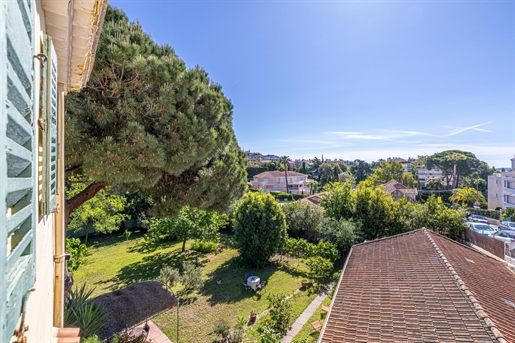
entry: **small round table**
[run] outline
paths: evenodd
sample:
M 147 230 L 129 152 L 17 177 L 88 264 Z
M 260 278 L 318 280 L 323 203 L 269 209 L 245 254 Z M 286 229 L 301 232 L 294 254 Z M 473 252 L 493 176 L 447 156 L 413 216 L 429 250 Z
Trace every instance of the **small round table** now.
M 247 279 L 247 283 L 253 290 L 257 290 L 257 288 L 260 282 L 260 278 L 257 276 L 251 276 Z

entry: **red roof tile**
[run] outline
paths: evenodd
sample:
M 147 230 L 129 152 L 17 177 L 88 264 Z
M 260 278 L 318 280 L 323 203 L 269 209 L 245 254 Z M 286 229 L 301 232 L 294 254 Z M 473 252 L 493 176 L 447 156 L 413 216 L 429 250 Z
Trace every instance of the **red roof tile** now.
M 500 262 L 479 253 L 465 246 L 434 233 L 423 229 L 353 246 L 349 255 L 319 342 L 504 342 L 502 335 L 509 342 L 515 342 L 515 330 L 511 327 L 515 321 L 515 310 L 500 298 L 512 299 L 515 295 L 515 275 Z M 471 266 L 464 256 L 474 261 L 477 265 Z M 498 291 L 499 285 L 506 289 L 499 295 Z M 483 307 L 483 313 L 477 309 L 479 305 Z

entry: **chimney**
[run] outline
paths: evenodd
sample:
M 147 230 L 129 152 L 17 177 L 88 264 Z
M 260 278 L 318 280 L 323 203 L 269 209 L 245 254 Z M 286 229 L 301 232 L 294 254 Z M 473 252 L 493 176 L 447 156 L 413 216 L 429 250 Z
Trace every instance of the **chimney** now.
M 515 171 L 515 157 L 511 159 L 511 171 Z

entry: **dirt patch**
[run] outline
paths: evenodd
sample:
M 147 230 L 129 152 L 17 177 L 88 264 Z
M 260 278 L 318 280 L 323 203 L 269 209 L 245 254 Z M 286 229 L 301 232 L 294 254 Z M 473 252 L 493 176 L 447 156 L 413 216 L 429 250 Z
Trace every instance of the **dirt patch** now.
M 94 302 L 104 307 L 104 312 L 109 313 L 105 324 L 98 334 L 101 339 L 108 338 L 114 333 L 124 330 L 127 326 L 132 327 L 161 312 L 171 308 L 176 305 L 177 301 L 173 295 L 162 287 L 161 283 L 154 281 L 145 281 L 110 293 L 102 295 L 95 299 Z

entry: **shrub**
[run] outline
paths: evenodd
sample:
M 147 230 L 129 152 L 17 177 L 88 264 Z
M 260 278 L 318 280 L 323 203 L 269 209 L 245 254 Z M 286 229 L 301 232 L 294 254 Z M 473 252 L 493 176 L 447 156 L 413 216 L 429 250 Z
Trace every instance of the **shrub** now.
M 263 267 L 268 264 L 269 258 L 279 250 L 287 237 L 285 216 L 280 206 L 271 195 L 262 193 L 247 193 L 239 203 L 235 212 L 235 233 L 234 238 L 243 263 L 252 267 Z
M 216 322 L 214 327 L 213 332 L 222 336 L 223 337 L 225 337 L 229 335 L 231 327 L 229 323 L 226 321 L 222 319 Z
M 87 246 L 81 242 L 78 238 L 66 238 L 66 251 L 72 255 L 71 259 L 67 263 L 68 270 L 71 274 L 78 269 L 84 262 L 84 258 L 86 257 L 87 253 Z
M 283 335 L 283 334 L 276 331 L 270 323 L 267 323 L 261 328 L 260 343 L 275 343 L 280 342 Z
M 333 218 L 326 218 L 326 219 L 320 229 L 321 238 L 335 245 L 340 252 L 345 253 L 349 251 L 352 246 L 357 242 L 358 238 L 357 231 L 358 233 L 360 229 L 360 225 L 350 220 L 347 220 L 342 218 L 338 220 Z M 329 256 L 322 256 L 327 258 Z
M 332 274 L 333 270 L 333 264 L 329 260 L 319 256 L 308 259 L 306 263 L 308 267 L 308 273 L 309 277 L 318 281 L 319 282 L 323 282 L 330 278 Z
M 180 274 L 178 270 L 173 268 L 169 266 L 166 266 L 161 269 L 160 273 L 159 280 L 167 290 L 171 291 L 172 287 L 174 286 L 176 282 L 180 280 Z
M 65 326 L 79 327 L 81 330 L 81 337 L 87 337 L 95 335 L 104 325 L 107 314 L 104 312 L 102 307 L 94 304 L 89 298 L 95 289 L 87 289 L 85 283 L 79 288 L 72 289 L 66 299 L 66 305 L 64 313 L 64 320 Z
M 215 251 L 217 248 L 217 244 L 214 242 L 207 242 L 197 241 L 191 244 L 191 249 L 202 253 L 209 253 Z
M 201 268 L 192 263 L 186 262 L 182 264 L 184 269 L 183 274 L 180 278 L 180 282 L 184 285 L 185 290 L 190 290 L 202 288 L 203 282 L 201 275 Z
M 281 335 L 280 337 L 288 330 L 292 318 L 292 314 L 293 308 L 291 302 L 285 295 L 281 294 L 275 295 L 270 294 L 266 297 L 269 303 L 270 309 L 269 313 L 270 317 L 270 325 L 273 330 Z

